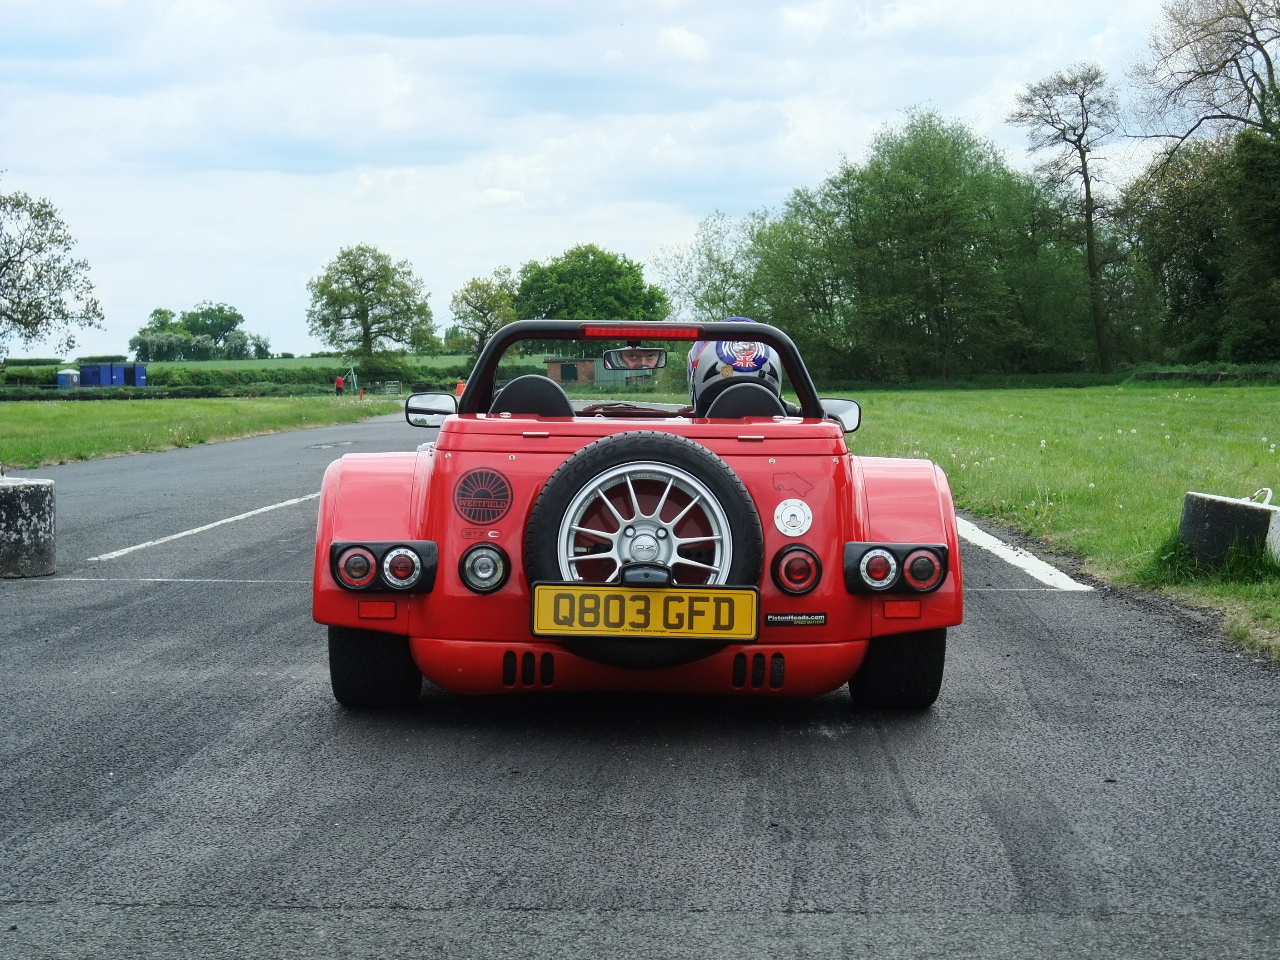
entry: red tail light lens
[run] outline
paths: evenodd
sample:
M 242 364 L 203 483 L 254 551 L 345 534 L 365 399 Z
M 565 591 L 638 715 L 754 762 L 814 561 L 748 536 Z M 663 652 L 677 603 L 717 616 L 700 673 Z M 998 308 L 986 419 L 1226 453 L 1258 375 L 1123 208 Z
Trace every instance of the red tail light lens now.
M 941 561 L 931 550 L 919 550 L 909 554 L 903 565 L 904 576 L 910 585 L 918 590 L 929 590 L 939 582 L 942 571 Z
M 420 576 L 422 568 L 421 561 L 415 552 L 405 547 L 399 547 L 389 551 L 383 559 L 383 578 L 388 585 L 398 589 L 405 589 L 413 585 Z
M 778 552 L 772 566 L 773 580 L 780 590 L 793 595 L 802 595 L 814 590 L 821 577 L 821 564 L 816 554 L 810 548 L 800 545 L 791 545 Z
M 362 547 L 347 549 L 340 557 L 337 564 L 337 573 L 344 585 L 354 589 L 360 589 L 372 582 L 377 572 L 376 562 L 372 552 Z
M 859 567 L 860 574 L 864 582 L 873 589 L 882 590 L 891 586 L 896 578 L 898 571 L 898 563 L 894 556 L 888 550 L 877 548 L 869 551 L 864 555 Z

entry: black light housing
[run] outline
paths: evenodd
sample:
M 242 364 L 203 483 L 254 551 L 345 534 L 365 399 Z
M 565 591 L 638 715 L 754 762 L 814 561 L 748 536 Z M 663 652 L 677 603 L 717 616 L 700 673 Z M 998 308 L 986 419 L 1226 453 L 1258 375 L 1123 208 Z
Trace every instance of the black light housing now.
M 420 593 L 431 592 L 435 584 L 439 554 L 435 541 L 358 542 L 340 541 L 330 544 L 330 569 L 336 583 L 343 589 L 360 592 L 375 592 Z M 397 572 L 390 572 L 393 565 Z
M 844 553 L 844 569 L 846 588 L 853 593 L 921 594 L 937 590 L 945 580 L 949 569 L 949 550 L 945 544 L 847 542 Z

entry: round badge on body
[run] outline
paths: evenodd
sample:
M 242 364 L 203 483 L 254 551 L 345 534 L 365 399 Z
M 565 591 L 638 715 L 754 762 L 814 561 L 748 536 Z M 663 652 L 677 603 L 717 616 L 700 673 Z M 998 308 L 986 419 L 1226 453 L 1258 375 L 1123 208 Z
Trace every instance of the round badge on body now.
M 782 534 L 792 537 L 797 537 L 806 533 L 811 527 L 813 520 L 813 514 L 808 505 L 802 499 L 790 498 L 781 502 L 776 509 L 774 515 L 774 521 L 777 528 Z

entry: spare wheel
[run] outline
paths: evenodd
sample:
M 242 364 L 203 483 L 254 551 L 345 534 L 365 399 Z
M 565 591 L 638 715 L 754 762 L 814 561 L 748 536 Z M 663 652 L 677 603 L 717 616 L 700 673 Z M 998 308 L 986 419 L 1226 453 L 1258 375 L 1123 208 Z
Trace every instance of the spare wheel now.
M 525 569 L 530 583 L 548 581 L 617 582 L 623 563 L 640 562 L 666 566 L 676 585 L 759 585 L 763 564 L 763 532 L 758 512 L 743 482 L 719 456 L 689 438 L 652 431 L 629 431 L 595 441 L 570 456 L 549 479 L 531 514 L 525 538 Z M 665 667 L 691 662 L 721 649 L 719 643 L 654 641 L 625 638 L 594 638 L 565 643 L 576 653 L 604 663 L 628 667 Z

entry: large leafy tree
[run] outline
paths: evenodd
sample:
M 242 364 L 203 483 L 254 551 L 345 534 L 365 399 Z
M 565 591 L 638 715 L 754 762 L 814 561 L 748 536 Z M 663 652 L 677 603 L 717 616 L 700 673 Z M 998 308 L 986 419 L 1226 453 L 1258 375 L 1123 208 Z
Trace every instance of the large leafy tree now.
M 89 279 L 87 262 L 70 255 L 75 243 L 67 227 L 50 201 L 16 192 L 0 196 L 0 349 L 13 337 L 24 345 L 52 337 L 60 351 L 69 350 L 74 344 L 73 328 L 101 328 L 102 313 Z
M 1113 364 L 1104 311 L 1103 264 L 1098 235 L 1103 212 L 1098 195 L 1097 149 L 1115 138 L 1119 127 L 1119 104 L 1104 71 L 1097 63 L 1081 63 L 1033 84 L 1018 94 L 1015 109 L 1008 118 L 1010 123 L 1027 128 L 1030 148 L 1033 152 L 1047 152 L 1051 157 L 1042 169 L 1057 181 L 1078 183 L 1081 191 L 1080 213 L 1085 233 L 1085 257 L 1090 283 L 1090 301 L 1098 364 L 1102 372 L 1111 372 Z
M 535 318 L 581 320 L 662 320 L 671 312 L 669 300 L 661 288 L 645 281 L 642 266 L 624 255 L 607 251 L 594 244 L 584 244 L 571 248 L 562 255 L 543 262 L 528 262 L 520 269 L 515 304 L 517 315 L 522 319 Z
M 307 315 L 310 332 L 329 345 L 358 358 L 369 358 L 400 346 L 422 350 L 434 341 L 434 324 L 427 294 L 408 261 L 395 262 L 386 254 L 369 245 L 362 244 L 341 249 L 336 257 L 326 265 L 322 273 L 307 283 L 312 302 Z
M 452 295 L 450 307 L 456 326 L 451 329 L 452 335 L 463 343 L 465 350 L 477 355 L 496 331 L 502 326 L 516 319 L 515 301 L 516 282 L 509 267 L 498 267 L 489 278 L 475 277 Z
M 190 311 L 183 311 L 178 322 L 183 329 L 194 337 L 207 336 L 219 345 L 224 345 L 227 341 L 228 336 L 244 322 L 244 317 L 237 309 L 227 304 L 205 301 L 198 304 Z M 159 311 L 153 311 L 153 319 Z

